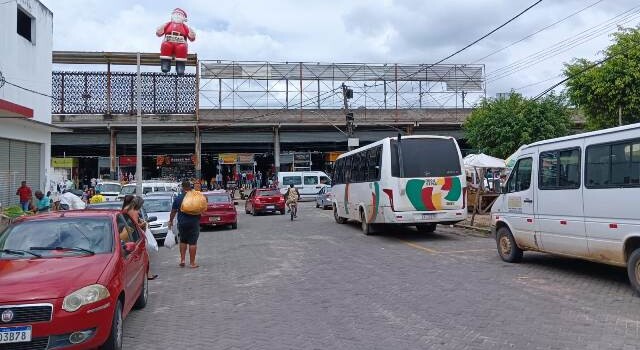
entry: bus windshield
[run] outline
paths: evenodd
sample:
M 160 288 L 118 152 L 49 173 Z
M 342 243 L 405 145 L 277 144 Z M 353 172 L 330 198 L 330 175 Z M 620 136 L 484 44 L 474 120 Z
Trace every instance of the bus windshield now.
M 458 176 L 462 174 L 459 154 L 453 139 L 425 138 L 408 138 L 401 140 L 401 147 L 402 161 L 404 172 L 402 177 L 407 178 L 442 177 Z M 396 177 L 400 177 L 400 165 L 398 159 L 398 142 L 395 140 L 391 140 L 391 154 L 392 176 Z

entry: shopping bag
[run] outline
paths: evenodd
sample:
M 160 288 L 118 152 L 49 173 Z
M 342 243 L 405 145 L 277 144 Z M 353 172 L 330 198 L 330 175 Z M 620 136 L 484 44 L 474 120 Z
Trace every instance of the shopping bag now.
M 145 231 L 146 243 L 147 250 L 150 252 L 157 252 L 158 250 L 158 244 L 155 238 L 149 228 L 148 226 Z
M 191 215 L 200 215 L 207 210 L 207 201 L 205 196 L 199 191 L 191 190 L 186 193 L 181 205 L 180 209 L 183 213 Z
M 170 228 L 167 233 L 164 243 L 164 247 L 171 249 L 176 245 L 176 239 L 172 229 Z

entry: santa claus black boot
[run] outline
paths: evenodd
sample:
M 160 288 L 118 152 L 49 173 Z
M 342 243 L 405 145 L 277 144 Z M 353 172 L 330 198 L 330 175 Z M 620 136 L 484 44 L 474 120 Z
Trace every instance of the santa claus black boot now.
M 163 73 L 167 73 L 170 72 L 171 68 L 171 60 L 167 59 L 161 59 L 161 70 Z
M 184 75 L 185 71 L 185 62 L 183 61 L 176 61 L 176 71 L 177 75 L 182 76 Z

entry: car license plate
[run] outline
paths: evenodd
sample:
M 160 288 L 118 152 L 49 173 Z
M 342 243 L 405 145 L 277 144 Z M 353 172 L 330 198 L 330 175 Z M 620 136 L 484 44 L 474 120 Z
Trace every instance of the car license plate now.
M 209 217 L 209 221 L 211 222 L 215 222 L 220 221 L 220 217 L 216 216 L 211 216 L 213 217 Z
M 434 219 L 436 218 L 436 214 L 422 214 L 422 219 L 425 220 L 429 220 Z
M 21 326 L 19 327 L 0 327 L 0 344 L 12 343 L 27 342 L 31 342 L 31 334 L 32 330 L 31 326 Z
M 275 208 L 275 206 L 274 205 L 270 205 L 266 207 L 268 210 L 274 210 Z

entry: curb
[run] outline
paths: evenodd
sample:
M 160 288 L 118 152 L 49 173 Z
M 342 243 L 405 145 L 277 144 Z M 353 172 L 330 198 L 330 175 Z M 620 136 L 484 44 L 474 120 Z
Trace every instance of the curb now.
M 483 233 L 485 236 L 489 236 L 491 233 L 491 229 L 482 227 L 466 225 L 462 224 L 456 224 L 455 227 L 459 227 L 464 229 L 476 231 Z

